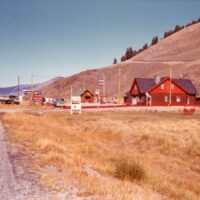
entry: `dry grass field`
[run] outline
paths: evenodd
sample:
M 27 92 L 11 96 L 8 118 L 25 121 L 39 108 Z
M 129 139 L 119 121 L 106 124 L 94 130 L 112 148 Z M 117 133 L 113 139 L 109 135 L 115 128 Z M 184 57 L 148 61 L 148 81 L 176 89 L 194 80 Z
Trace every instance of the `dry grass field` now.
M 143 112 L 114 112 L 84 113 L 81 115 L 71 115 L 68 113 L 48 113 L 41 115 L 34 113 L 22 113 L 4 114 L 3 121 L 10 141 L 12 146 L 19 149 L 20 154 L 29 158 L 32 170 L 40 175 L 40 186 L 44 188 L 50 188 L 58 192 L 74 188 L 78 190 L 77 195 L 85 199 L 89 198 L 96 199 L 133 200 L 131 199 L 144 200 L 168 199 L 195 200 L 200 199 L 200 112 L 190 116 L 185 116 L 181 113 L 153 112 Z

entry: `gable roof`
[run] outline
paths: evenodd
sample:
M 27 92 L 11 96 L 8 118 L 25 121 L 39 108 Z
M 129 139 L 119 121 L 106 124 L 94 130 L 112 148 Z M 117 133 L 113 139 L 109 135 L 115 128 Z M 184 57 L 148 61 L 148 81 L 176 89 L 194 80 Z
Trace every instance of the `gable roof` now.
M 155 86 L 155 83 L 153 78 L 135 78 L 136 84 L 140 92 L 140 93 L 144 93 L 148 92 L 151 88 Z
M 180 78 L 178 79 L 172 79 L 175 83 L 185 90 L 188 94 L 196 94 L 197 90 L 196 92 L 196 89 L 193 84 L 191 80 L 187 79 Z
M 135 78 L 135 81 L 138 88 L 140 92 L 140 93 L 145 94 L 147 92 L 148 92 L 168 79 L 170 78 L 168 77 L 161 77 L 160 81 L 157 85 L 155 82 L 155 79 L 153 78 Z M 191 80 L 187 79 L 180 78 L 178 79 L 172 79 L 172 83 L 173 82 L 181 88 L 187 93 L 191 95 L 195 95 L 196 93 L 196 89 L 193 84 Z
M 77 90 L 73 92 L 72 95 L 73 96 L 82 96 L 85 92 L 89 92 L 92 96 L 94 96 L 93 93 L 88 90 Z
M 88 90 L 86 90 L 82 92 L 81 96 L 87 92 L 91 94 L 93 96 L 94 96 L 93 93 Z

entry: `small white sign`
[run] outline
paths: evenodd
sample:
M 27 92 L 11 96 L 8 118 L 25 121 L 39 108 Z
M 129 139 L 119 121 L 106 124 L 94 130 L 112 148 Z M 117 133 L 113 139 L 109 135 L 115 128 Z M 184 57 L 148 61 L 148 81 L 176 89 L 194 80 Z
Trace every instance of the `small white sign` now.
M 95 90 L 95 95 L 100 95 L 100 90 Z
M 81 114 L 81 97 L 79 96 L 72 96 L 71 99 L 71 114 Z

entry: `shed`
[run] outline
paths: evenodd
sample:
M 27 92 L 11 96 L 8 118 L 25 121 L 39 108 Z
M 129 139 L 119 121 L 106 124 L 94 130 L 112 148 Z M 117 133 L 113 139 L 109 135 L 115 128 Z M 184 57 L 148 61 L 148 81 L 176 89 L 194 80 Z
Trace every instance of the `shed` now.
M 88 90 L 79 90 L 75 91 L 72 95 L 73 96 L 80 96 L 81 98 L 81 103 L 94 103 L 94 97 L 93 93 Z

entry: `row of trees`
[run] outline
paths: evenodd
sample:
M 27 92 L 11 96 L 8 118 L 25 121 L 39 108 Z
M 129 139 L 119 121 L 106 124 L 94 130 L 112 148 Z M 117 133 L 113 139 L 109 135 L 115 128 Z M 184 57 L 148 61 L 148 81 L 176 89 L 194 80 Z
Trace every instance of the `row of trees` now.
M 193 20 L 193 21 L 189 23 L 184 26 L 176 25 L 174 29 L 164 33 L 163 39 L 164 38 L 169 37 L 171 35 L 185 28 L 197 23 L 200 22 L 200 18 L 196 20 Z
M 158 43 L 159 41 L 159 40 L 158 36 L 154 36 L 152 39 L 151 43 L 149 46 L 146 42 L 143 46 L 143 47 L 137 50 L 132 49 L 132 47 L 127 48 L 125 54 L 121 56 L 121 62 L 123 62 L 133 57 L 139 53 L 140 53 L 145 50 L 149 48 L 149 47 L 154 45 Z M 199 22 L 200 22 L 200 18 L 196 20 L 193 20 L 193 21 L 189 23 L 184 26 L 176 25 L 174 29 L 164 32 L 163 38 L 162 39 L 166 38 L 175 33 L 185 28 L 186 27 L 190 26 Z M 113 64 L 116 64 L 117 63 L 117 59 L 115 58 L 114 57 Z

